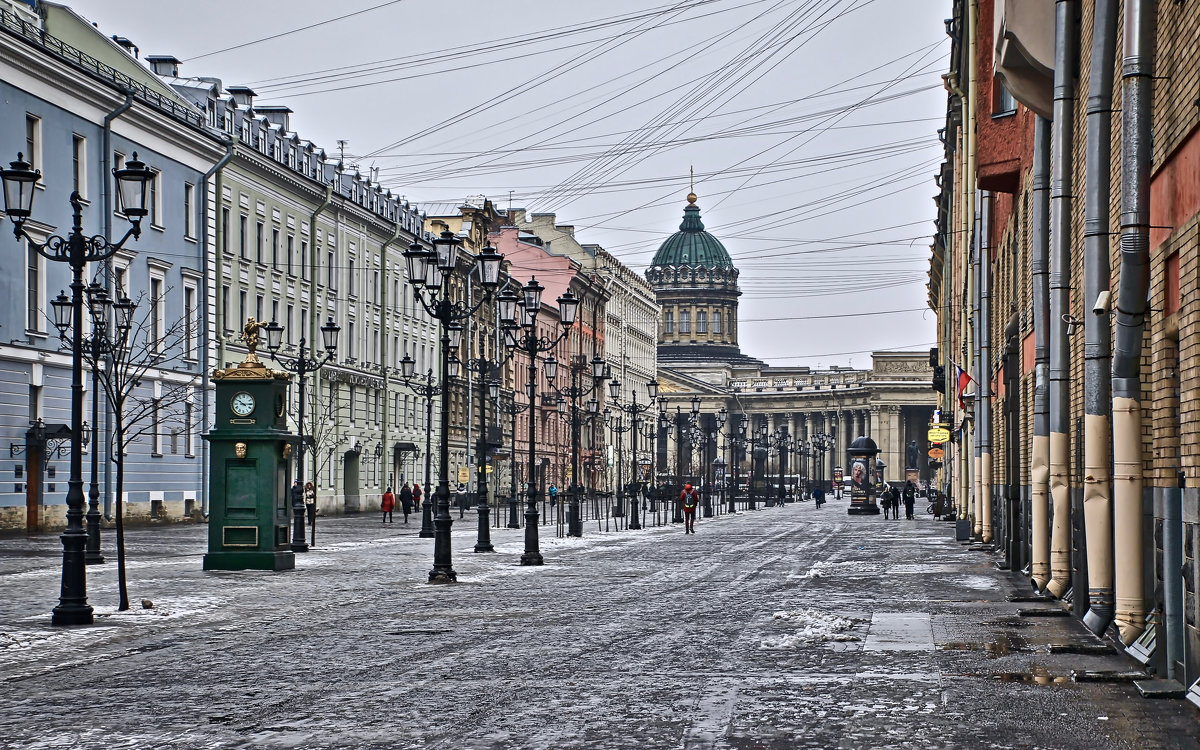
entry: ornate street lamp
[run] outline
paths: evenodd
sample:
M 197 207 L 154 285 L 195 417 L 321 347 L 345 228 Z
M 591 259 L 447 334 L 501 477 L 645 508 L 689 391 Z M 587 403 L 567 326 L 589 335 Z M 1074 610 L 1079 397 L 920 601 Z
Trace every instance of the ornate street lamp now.
M 434 562 L 428 578 L 430 583 L 456 583 L 457 576 L 452 566 L 449 473 L 449 446 L 448 441 L 450 404 L 447 378 L 456 377 L 461 363 L 454 351 L 461 338 L 462 327 L 458 324 L 474 315 L 483 303 L 491 298 L 498 284 L 498 270 L 502 257 L 493 250 L 476 257 L 467 256 L 472 264 L 480 264 L 483 295 L 472 305 L 453 299 L 451 285 L 444 282 L 459 271 L 460 240 L 448 228 L 433 240 L 434 250 L 428 251 L 418 242 L 411 245 L 405 255 L 415 296 L 427 313 L 441 322 L 442 381 L 440 385 L 441 410 L 437 512 L 434 522 Z M 425 270 L 423 279 L 416 271 Z
M 566 336 L 575 320 L 579 301 L 569 289 L 558 298 L 560 330 L 557 336 L 551 337 L 539 335 L 536 328 L 537 317 L 541 310 L 541 298 L 544 287 L 533 276 L 521 289 L 522 305 L 501 294 L 499 305 L 506 346 L 514 352 L 519 351 L 527 355 L 528 435 L 527 480 L 527 507 L 525 513 L 525 550 L 521 557 L 521 565 L 541 565 L 544 561 L 539 549 L 537 503 L 539 492 L 535 476 L 536 421 L 534 412 L 536 407 L 537 363 L 540 354 L 552 351 Z M 518 320 L 518 307 L 521 312 Z
M 140 222 L 146 215 L 146 187 L 154 173 L 134 155 L 122 169 L 113 170 L 120 198 L 120 208 L 131 227 L 118 242 L 112 243 L 99 236 L 85 236 L 82 225 L 82 197 L 74 191 L 69 198 L 73 211 L 73 226 L 66 238 L 55 234 L 42 243 L 24 231 L 24 222 L 32 217 L 32 205 L 40 175 L 19 153 L 8 169 L 0 169 L 6 213 L 13 223 L 15 236 L 48 260 L 69 264 L 72 272 L 71 298 L 61 293 L 53 303 L 55 324 L 65 341 L 67 329 L 73 329 L 70 341 L 72 359 L 70 476 L 67 497 L 67 528 L 60 537 L 63 545 L 63 565 L 59 603 L 52 612 L 52 625 L 92 624 L 94 612 L 86 597 L 86 549 L 88 537 L 83 525 L 84 497 L 82 485 L 83 379 L 82 375 L 84 271 L 88 264 L 102 261 L 112 256 L 131 238 L 140 237 Z
M 634 479 L 634 490 L 630 497 L 630 507 L 631 519 L 627 527 L 635 531 L 642 528 L 638 507 L 639 497 L 644 491 L 644 486 L 640 480 L 639 469 L 637 439 L 640 433 L 639 426 L 644 420 L 641 415 L 655 408 L 659 383 L 652 379 L 645 387 L 650 400 L 643 404 L 638 404 L 638 391 L 633 389 L 631 403 L 626 405 L 620 404 L 620 382 L 614 379 L 609 383 L 610 393 L 610 407 L 630 416 L 632 471 L 631 475 Z M 619 477 L 618 482 L 618 505 L 623 488 Z M 618 446 L 618 460 L 620 460 L 620 450 Z M 651 445 L 652 454 L 656 447 Z
M 554 382 L 559 368 L 556 358 L 552 355 L 545 360 L 544 365 L 547 380 L 558 396 L 557 407 L 560 414 L 565 416 L 570 428 L 572 445 L 571 454 L 571 483 L 568 489 L 568 508 L 567 531 L 568 536 L 583 537 L 581 502 L 585 489 L 580 480 L 581 437 L 580 432 L 584 417 L 579 406 L 579 399 L 591 394 L 601 386 L 607 375 L 607 363 L 596 353 L 589 362 L 585 354 L 577 354 L 569 358 L 568 367 L 570 382 L 568 386 L 560 389 Z M 598 410 L 598 402 L 593 398 L 586 403 L 587 413 L 595 415 Z M 590 373 L 590 382 L 583 382 Z
M 273 359 L 285 370 L 296 374 L 299 386 L 299 400 L 297 422 L 299 441 L 297 452 L 297 477 L 303 489 L 305 482 L 305 471 L 304 456 L 307 444 L 305 413 L 307 403 L 306 382 L 308 374 L 314 374 L 335 358 L 341 328 L 330 318 L 320 327 L 324 351 L 314 352 L 308 345 L 306 338 L 300 337 L 297 355 L 291 356 L 280 353 L 284 328 L 273 319 L 265 328 L 268 349 Z M 293 552 L 305 552 L 310 549 L 305 539 L 305 505 L 303 493 L 292 495 L 293 533 L 291 548 Z M 315 512 L 312 522 L 315 528 Z
M 433 494 L 430 490 L 429 483 L 432 456 L 431 447 L 432 415 L 433 396 L 439 395 L 442 391 L 441 386 L 433 382 L 434 372 L 430 367 L 423 376 L 423 382 L 415 379 L 415 360 L 406 352 L 401 361 L 401 383 L 425 400 L 426 410 L 425 431 L 426 435 L 425 448 L 425 463 L 421 506 L 422 524 L 418 536 L 422 538 L 435 538 L 432 513 L 433 507 Z

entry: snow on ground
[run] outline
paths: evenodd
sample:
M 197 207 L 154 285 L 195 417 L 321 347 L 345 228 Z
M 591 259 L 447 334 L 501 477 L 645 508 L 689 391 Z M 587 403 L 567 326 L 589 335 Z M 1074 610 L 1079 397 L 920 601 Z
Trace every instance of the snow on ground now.
M 786 650 L 809 644 L 834 641 L 859 641 L 860 637 L 849 632 L 856 625 L 854 620 L 811 609 L 804 609 L 795 611 L 779 611 L 774 613 L 773 620 L 785 624 L 796 627 L 795 631 L 783 635 L 764 638 L 759 646 L 761 650 Z

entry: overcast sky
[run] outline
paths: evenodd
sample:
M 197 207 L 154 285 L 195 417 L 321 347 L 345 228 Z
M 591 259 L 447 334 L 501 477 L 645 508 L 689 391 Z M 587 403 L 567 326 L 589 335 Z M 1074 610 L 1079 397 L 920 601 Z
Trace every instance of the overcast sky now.
M 78 0 L 66 3 L 108 33 L 129 37 L 145 55 L 170 54 L 182 60 L 181 75 L 215 77 L 256 89 L 259 103 L 288 105 L 296 132 L 334 154 L 344 139 L 347 158 L 365 173 L 376 167 L 382 184 L 418 203 L 485 194 L 502 206 L 557 214 L 558 224 L 574 224 L 579 241 L 600 244 L 640 273 L 680 222 L 692 168 L 704 223 L 727 247 L 741 272 L 741 350 L 775 365 L 868 365 L 871 349 L 927 349 L 935 340 L 934 315 L 926 307 L 928 259 L 945 98 L 941 83 L 949 47 L 942 23 L 947 3 L 930 0 L 534 0 L 495 3 L 476 0 L 363 0 L 248 3 L 243 0 Z

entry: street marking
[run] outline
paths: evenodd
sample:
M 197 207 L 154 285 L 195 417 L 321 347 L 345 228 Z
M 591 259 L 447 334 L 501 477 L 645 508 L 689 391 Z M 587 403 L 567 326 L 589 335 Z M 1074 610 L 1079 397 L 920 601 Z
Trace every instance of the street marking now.
M 874 612 L 864 648 L 865 651 L 930 651 L 935 650 L 930 615 L 925 613 Z

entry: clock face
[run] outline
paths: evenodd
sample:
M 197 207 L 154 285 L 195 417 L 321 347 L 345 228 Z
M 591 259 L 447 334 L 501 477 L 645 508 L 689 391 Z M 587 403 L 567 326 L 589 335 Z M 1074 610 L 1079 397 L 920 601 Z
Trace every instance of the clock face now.
M 232 397 L 231 404 L 231 408 L 234 414 L 243 417 L 250 415 L 255 410 L 255 399 L 251 394 L 244 392 L 239 392 Z

